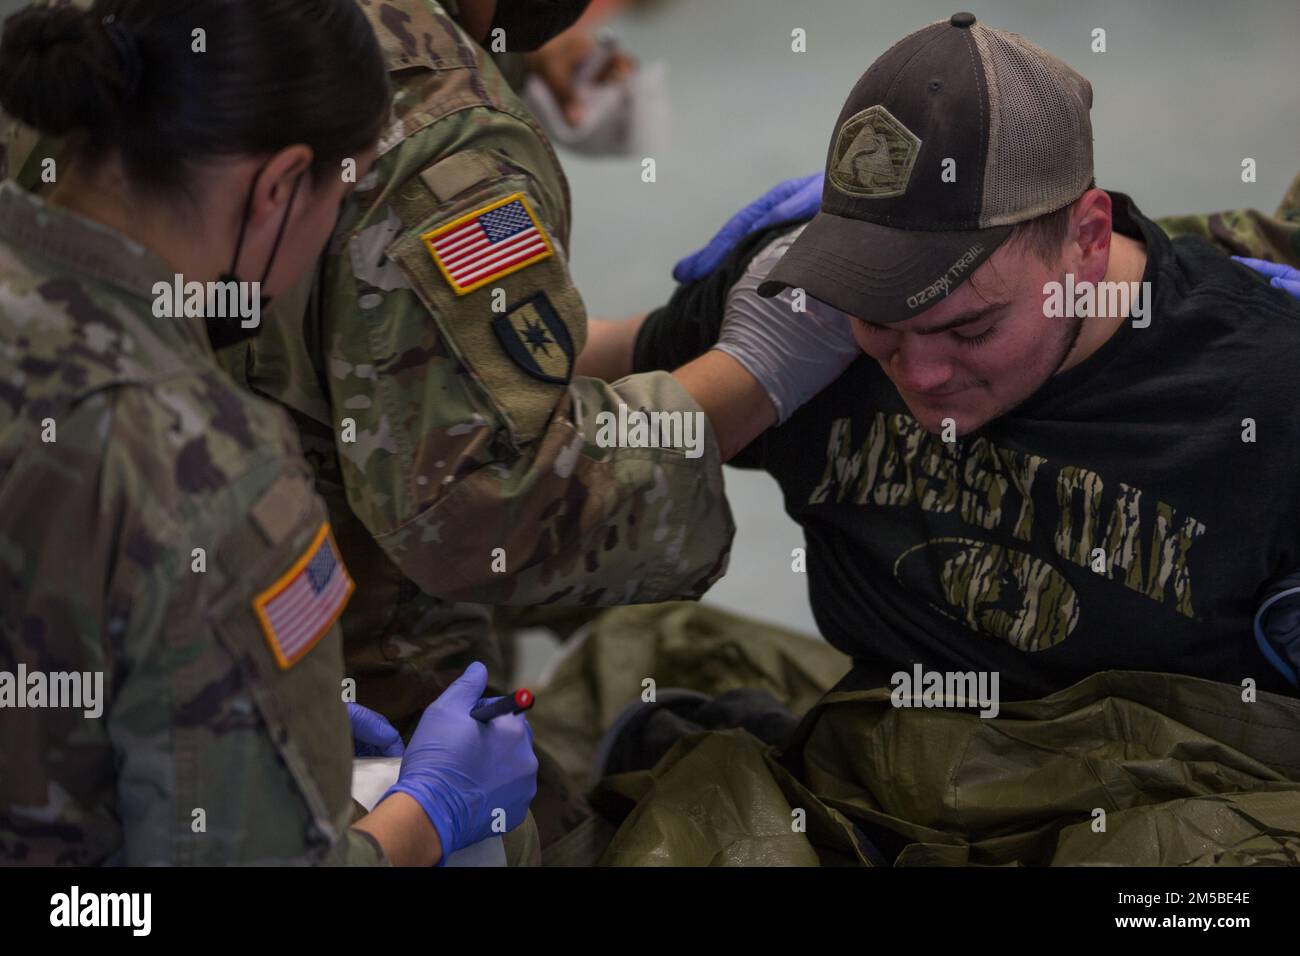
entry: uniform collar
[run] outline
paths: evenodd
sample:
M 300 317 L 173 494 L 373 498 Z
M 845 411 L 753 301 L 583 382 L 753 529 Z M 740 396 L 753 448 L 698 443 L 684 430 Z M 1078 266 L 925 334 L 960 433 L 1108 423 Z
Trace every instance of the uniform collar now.
M 78 276 L 88 276 L 151 304 L 155 297 L 153 289 L 158 281 L 172 283 L 174 271 L 144 246 L 116 231 L 54 204 L 11 181 L 0 182 L 0 241 L 7 241 L 25 252 L 38 255 Z M 205 352 L 211 352 L 203 319 L 178 317 L 161 320 L 200 344 Z M 146 311 L 152 317 L 152 307 Z

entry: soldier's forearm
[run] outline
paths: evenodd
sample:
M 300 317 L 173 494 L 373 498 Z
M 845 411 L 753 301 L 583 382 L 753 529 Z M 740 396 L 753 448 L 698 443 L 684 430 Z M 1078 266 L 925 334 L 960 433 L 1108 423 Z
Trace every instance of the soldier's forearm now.
M 732 356 L 716 350 L 710 350 L 673 374 L 705 412 L 717 438 L 722 460 L 727 462 L 777 421 L 777 411 L 763 386 Z
M 644 313 L 633 318 L 622 320 L 589 319 L 586 345 L 575 363 L 575 373 L 581 376 L 601 379 L 611 383 L 631 374 L 633 370 L 633 352 L 639 331 L 646 318 Z
M 433 866 L 441 860 L 442 849 L 438 833 L 419 803 L 404 793 L 396 793 L 384 800 L 368 814 L 354 824 L 354 828 L 370 834 L 379 844 L 393 866 Z

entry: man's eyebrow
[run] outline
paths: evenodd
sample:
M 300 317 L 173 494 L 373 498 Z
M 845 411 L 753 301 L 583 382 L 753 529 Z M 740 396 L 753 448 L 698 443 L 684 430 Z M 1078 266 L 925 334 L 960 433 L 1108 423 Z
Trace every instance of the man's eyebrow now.
M 1005 301 L 995 301 L 986 303 L 983 308 L 976 311 L 967 311 L 940 325 L 923 330 L 917 330 L 916 334 L 924 336 L 938 334 L 975 323 L 987 317 L 989 313 L 1010 304 L 1010 300 Z
M 980 310 L 969 310 L 938 326 L 928 329 L 915 331 L 919 335 L 930 335 L 937 334 L 974 323 L 984 318 L 991 312 L 1011 304 L 1012 299 L 987 302 Z M 877 323 L 859 316 L 858 321 L 871 328 L 883 330 L 889 330 L 893 325 Z

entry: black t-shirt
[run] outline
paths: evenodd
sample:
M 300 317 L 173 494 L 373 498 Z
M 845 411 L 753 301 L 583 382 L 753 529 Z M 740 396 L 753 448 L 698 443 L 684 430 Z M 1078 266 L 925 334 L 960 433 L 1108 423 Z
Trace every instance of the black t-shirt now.
M 1145 242 L 1153 302 L 1149 328 L 1125 324 L 1086 361 L 1052 378 L 1025 404 L 952 444 L 922 430 L 878 364 L 866 355 L 782 426 L 765 432 L 737 461 L 768 470 L 780 483 L 787 513 L 805 529 L 811 605 L 822 635 L 855 660 L 849 686 L 880 686 L 899 670 L 998 671 L 1002 699 L 1044 695 L 1103 669 L 1173 671 L 1234 684 L 1252 677 L 1260 689 L 1295 693 L 1255 645 L 1251 618 L 1270 583 L 1300 568 L 1300 309 L 1294 301 L 1198 238 L 1171 240 L 1122 194 L 1113 194 L 1116 231 Z M 777 230 L 748 243 L 713 277 L 679 289 L 667 306 L 650 316 L 636 346 L 637 370 L 677 367 L 715 339 L 726 290 Z

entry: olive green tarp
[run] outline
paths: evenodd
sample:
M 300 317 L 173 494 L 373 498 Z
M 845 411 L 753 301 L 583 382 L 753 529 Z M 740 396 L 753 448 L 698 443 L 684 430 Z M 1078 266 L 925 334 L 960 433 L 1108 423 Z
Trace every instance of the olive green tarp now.
M 679 687 L 714 694 L 739 687 L 762 687 L 805 717 L 793 742 L 780 755 L 740 729 L 692 734 L 676 744 L 653 770 L 607 777 L 593 792 L 593 801 L 618 827 L 590 849 L 606 865 L 812 865 L 868 863 L 865 840 L 894 865 L 1227 865 L 1300 863 L 1300 700 L 1262 693 L 1248 703 L 1243 688 L 1174 674 L 1103 672 L 1039 701 L 1003 702 L 996 718 L 981 718 L 976 709 L 893 707 L 889 689 L 823 694 L 848 668 L 848 660 L 823 643 L 696 604 L 617 608 L 603 615 L 556 666 L 531 717 L 537 739 L 579 779 L 587 776 L 598 738 L 627 704 L 641 699 L 650 679 L 657 689 Z

